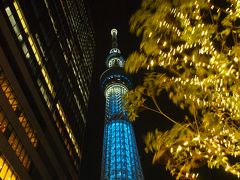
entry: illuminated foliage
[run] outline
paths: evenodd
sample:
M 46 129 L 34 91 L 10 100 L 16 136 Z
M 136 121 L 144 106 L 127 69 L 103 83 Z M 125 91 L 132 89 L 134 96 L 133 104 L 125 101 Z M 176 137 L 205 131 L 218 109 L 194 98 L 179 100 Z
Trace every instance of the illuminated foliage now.
M 141 69 L 145 69 L 149 72 L 145 77 L 143 84 L 130 92 L 125 96 L 130 119 L 135 120 L 140 110 L 145 109 L 161 114 L 173 123 L 173 127 L 169 130 L 165 132 L 157 131 L 148 133 L 145 139 L 146 147 L 145 151 L 154 153 L 153 162 L 160 161 L 167 158 L 166 165 L 166 169 L 170 171 L 172 175 L 179 179 L 183 178 L 192 179 L 198 177 L 197 168 L 207 164 L 209 168 L 223 168 L 228 172 L 240 177 L 240 162 L 238 161 L 240 154 L 240 81 L 239 77 L 240 65 L 240 0 L 225 0 L 220 3 L 216 0 L 144 0 L 140 8 L 132 17 L 130 21 L 131 27 L 131 31 L 142 38 L 140 46 L 140 50 L 131 54 L 126 63 L 125 68 L 129 73 L 136 73 Z M 180 120 L 171 118 L 161 110 L 159 104 L 165 102 L 159 102 L 157 97 L 163 90 L 167 92 L 171 100 L 182 109 L 188 110 L 185 119 Z M 155 108 L 149 106 L 148 100 L 152 100 Z

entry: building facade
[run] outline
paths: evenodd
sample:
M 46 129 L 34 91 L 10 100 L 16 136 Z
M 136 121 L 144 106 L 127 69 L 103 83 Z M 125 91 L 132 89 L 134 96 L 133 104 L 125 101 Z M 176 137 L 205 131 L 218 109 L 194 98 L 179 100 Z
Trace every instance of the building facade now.
M 127 179 L 132 180 L 144 180 L 140 162 L 133 127 L 131 123 L 128 119 L 127 112 L 124 108 L 123 104 L 122 97 L 132 86 L 132 84 L 128 76 L 125 74 L 123 69 L 124 65 L 124 60 L 118 47 L 117 40 L 117 30 L 113 29 L 111 32 L 112 38 L 112 47 L 106 61 L 106 64 L 108 68 L 101 76 L 101 86 L 104 91 L 104 93 L 106 100 L 105 114 L 104 137 L 103 144 L 102 161 L 101 180 L 123 180 Z
M 51 179 L 79 179 L 83 145 L 89 96 L 89 91 L 92 75 L 95 43 L 92 29 L 83 0 L 32 0 L 28 2 L 21 0 L 4 0 L 0 2 L 0 42 L 0 179 L 6 180 L 19 179 L 25 180 L 32 179 L 42 179 L 46 180 Z

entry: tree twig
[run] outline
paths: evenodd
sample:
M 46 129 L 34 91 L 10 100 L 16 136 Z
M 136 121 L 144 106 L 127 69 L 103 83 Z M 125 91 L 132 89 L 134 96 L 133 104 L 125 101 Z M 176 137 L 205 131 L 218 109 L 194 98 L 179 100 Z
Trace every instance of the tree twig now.
M 181 125 L 182 127 L 182 125 L 171 118 L 164 113 L 163 113 L 158 104 L 154 96 L 152 96 L 152 99 L 160 114 L 162 115 L 175 124 Z

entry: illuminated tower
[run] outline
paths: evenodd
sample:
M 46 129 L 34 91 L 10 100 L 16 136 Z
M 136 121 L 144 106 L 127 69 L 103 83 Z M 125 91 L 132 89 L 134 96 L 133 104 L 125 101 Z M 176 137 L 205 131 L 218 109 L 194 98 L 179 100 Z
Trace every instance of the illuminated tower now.
M 106 100 L 105 115 L 104 138 L 103 142 L 102 165 L 101 180 L 124 180 L 126 179 L 131 180 L 140 180 L 144 179 L 141 167 L 135 139 L 134 132 L 131 122 L 127 119 L 127 113 L 123 106 L 122 97 L 128 90 L 133 85 L 128 77 L 124 72 L 123 68 L 124 64 L 124 60 L 118 47 L 117 38 L 117 30 L 113 28 L 111 32 L 112 38 L 112 48 L 106 60 L 106 65 L 108 68 L 102 75 L 100 80 L 101 82 L 101 86 L 104 91 L 105 96 Z

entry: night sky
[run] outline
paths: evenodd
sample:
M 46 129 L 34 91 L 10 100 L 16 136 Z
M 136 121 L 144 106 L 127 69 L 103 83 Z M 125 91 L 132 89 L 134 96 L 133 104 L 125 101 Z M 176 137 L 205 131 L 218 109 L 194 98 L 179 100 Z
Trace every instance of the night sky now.
M 106 69 L 105 64 L 105 60 L 111 48 L 111 37 L 110 32 L 112 28 L 118 29 L 118 39 L 119 49 L 121 50 L 123 57 L 127 58 L 130 53 L 138 49 L 138 45 L 140 41 L 135 35 L 129 33 L 129 21 L 130 17 L 140 6 L 141 0 L 86 0 L 95 34 L 96 44 L 96 53 L 94 65 L 93 79 L 90 94 L 89 110 L 87 120 L 87 127 L 84 145 L 85 148 L 83 156 L 82 173 L 80 179 L 89 180 L 96 180 L 100 179 L 101 169 L 101 161 L 103 136 L 105 103 L 103 93 L 99 86 L 99 79 L 102 72 Z M 167 120 L 155 114 L 143 111 L 137 121 L 133 123 L 142 167 L 145 179 L 146 180 L 169 180 L 174 179 L 162 164 L 152 165 L 152 155 L 146 154 L 144 151 L 144 145 L 143 138 L 146 133 L 157 128 L 161 130 L 164 130 L 170 127 L 170 125 Z M 214 179 L 225 180 L 234 179 L 234 177 L 227 175 L 222 171 L 217 170 L 211 171 L 203 167 L 200 171 L 200 179 Z M 160 98 L 163 111 L 175 118 L 181 118 L 183 115 L 167 98 L 164 93 Z

